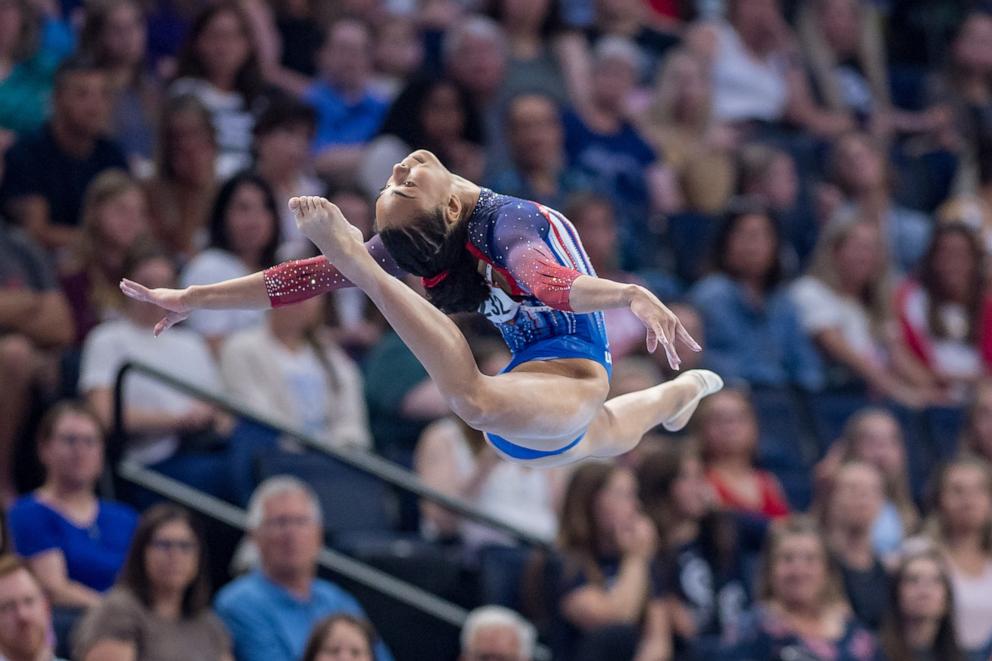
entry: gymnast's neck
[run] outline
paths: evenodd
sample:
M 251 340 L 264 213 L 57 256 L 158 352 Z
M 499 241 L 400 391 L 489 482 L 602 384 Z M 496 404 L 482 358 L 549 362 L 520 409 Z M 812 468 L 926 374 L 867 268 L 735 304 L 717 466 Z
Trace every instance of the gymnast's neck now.
M 471 217 L 481 193 L 481 188 L 472 182 L 458 175 L 452 174 L 452 184 L 453 192 L 461 203 L 462 210 L 460 214 L 460 220 L 464 221 Z

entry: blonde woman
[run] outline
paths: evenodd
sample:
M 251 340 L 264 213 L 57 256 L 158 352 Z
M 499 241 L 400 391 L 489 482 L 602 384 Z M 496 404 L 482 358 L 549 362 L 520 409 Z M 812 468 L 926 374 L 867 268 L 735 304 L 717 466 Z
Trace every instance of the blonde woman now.
M 665 59 L 659 71 L 651 104 L 640 119 L 642 133 L 659 153 L 663 153 L 681 188 L 686 209 L 714 215 L 720 212 L 733 192 L 735 173 L 733 154 L 737 141 L 737 132 L 728 125 L 715 121 L 712 110 L 711 77 L 706 62 L 699 56 L 686 49 L 675 49 Z
M 913 363 L 901 356 L 894 338 L 896 322 L 891 307 L 890 269 L 879 227 L 852 213 L 837 219 L 825 228 L 818 242 L 807 274 L 792 284 L 790 295 L 798 310 L 802 326 L 815 342 L 827 361 L 829 386 L 840 388 L 867 386 L 871 391 L 909 406 L 922 406 L 931 395 L 926 389 L 916 387 L 922 379 L 914 378 Z
M 826 541 L 813 520 L 804 516 L 795 516 L 776 522 L 770 529 L 762 556 L 761 571 L 758 580 L 758 605 L 754 610 L 752 619 L 741 628 L 739 639 L 729 652 L 731 658 L 772 659 L 832 659 L 836 661 L 869 661 L 879 658 L 878 646 L 873 636 L 859 624 L 850 611 L 839 576 L 831 563 Z

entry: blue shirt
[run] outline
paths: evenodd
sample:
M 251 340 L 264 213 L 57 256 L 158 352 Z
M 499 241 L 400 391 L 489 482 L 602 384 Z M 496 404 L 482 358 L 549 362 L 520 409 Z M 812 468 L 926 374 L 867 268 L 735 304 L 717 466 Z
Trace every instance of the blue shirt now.
M 235 656 L 238 661 L 295 661 L 301 657 L 312 629 L 317 622 L 330 615 L 340 613 L 366 618 L 361 606 L 350 594 L 332 583 L 319 579 L 313 581 L 309 601 L 303 601 L 273 583 L 258 570 L 230 583 L 218 593 L 215 602 L 215 609 L 234 639 Z M 376 661 L 392 661 L 393 657 L 385 645 L 379 640 L 374 651 Z
M 721 272 L 706 277 L 695 285 L 689 293 L 689 299 L 703 317 L 705 332 L 704 366 L 720 374 L 727 381 L 745 381 L 752 385 L 777 387 L 795 385 L 811 390 L 822 388 L 824 379 L 821 362 L 810 339 L 802 330 L 794 304 L 783 289 L 776 289 L 767 294 L 763 305 L 757 305 L 749 299 L 742 285 Z
M 378 132 L 389 104 L 366 91 L 359 99 L 352 101 L 348 100 L 332 87 L 323 82 L 316 82 L 306 91 L 304 99 L 317 111 L 318 121 L 313 144 L 314 150 L 318 151 L 327 147 L 360 144 L 368 141 Z
M 128 506 L 103 500 L 99 501 L 97 518 L 88 528 L 81 528 L 31 494 L 17 500 L 9 512 L 9 527 L 15 551 L 20 555 L 28 558 L 53 549 L 61 550 L 64 556 L 69 579 L 101 592 L 112 586 L 123 563 L 138 520 L 137 514 Z

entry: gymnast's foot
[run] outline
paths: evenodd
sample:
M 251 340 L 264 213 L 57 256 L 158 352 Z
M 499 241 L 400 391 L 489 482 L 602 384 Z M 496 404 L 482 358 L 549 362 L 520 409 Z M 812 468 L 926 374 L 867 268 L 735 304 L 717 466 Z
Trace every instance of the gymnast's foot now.
M 328 259 L 337 263 L 359 253 L 364 253 L 362 232 L 347 221 L 337 206 L 323 198 L 315 196 L 293 197 L 289 201 L 289 206 L 296 219 L 298 228 L 315 244 Z
M 680 401 L 676 411 L 662 422 L 662 427 L 671 432 L 675 432 L 684 428 L 702 399 L 722 389 L 724 384 L 722 378 L 712 371 L 701 369 L 687 371 L 679 376 L 670 383 L 686 389 L 684 399 Z

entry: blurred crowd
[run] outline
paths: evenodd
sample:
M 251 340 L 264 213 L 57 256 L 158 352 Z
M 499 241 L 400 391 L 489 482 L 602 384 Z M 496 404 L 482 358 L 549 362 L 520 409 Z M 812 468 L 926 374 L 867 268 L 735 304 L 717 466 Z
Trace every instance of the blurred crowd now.
M 321 544 L 363 550 L 384 535 L 445 553 L 478 578 L 517 552 L 517 571 L 501 587 L 459 596 L 474 611 L 461 634 L 464 661 L 524 661 L 540 639 L 559 659 L 799 659 L 841 661 L 988 661 L 992 652 L 992 169 L 992 4 L 970 0 L 0 0 L 0 659 L 227 659 L 247 661 L 416 658 L 401 645 L 404 621 L 371 617 L 348 589 L 317 574 Z M 635 451 L 615 462 L 539 471 L 500 460 L 479 433 L 452 416 L 426 373 L 361 292 L 351 289 L 272 311 L 201 311 L 156 339 L 151 332 L 162 311 L 123 297 L 116 285 L 123 276 L 155 288 L 224 281 L 315 253 L 286 208 L 292 195 L 324 195 L 368 238 L 373 233 L 373 201 L 395 162 L 417 148 L 431 149 L 454 172 L 497 191 L 550 205 L 571 218 L 599 275 L 646 286 L 671 306 L 704 349 L 682 361 L 719 372 L 729 387 L 704 401 L 686 434 L 650 433 Z M 321 454 L 279 429 L 231 415 L 144 374 L 129 375 L 115 431 L 115 383 L 120 367 L 137 359 L 335 450 L 376 454 L 410 469 L 427 483 L 547 542 L 552 552 L 515 547 L 512 539 L 430 502 L 344 481 L 308 479 Z M 145 489 L 118 483 L 112 499 L 102 474 L 123 458 L 248 511 L 248 534 L 237 552 L 209 542 L 210 525 Z M 606 314 L 615 367 L 612 395 L 643 389 L 673 376 L 662 357 L 646 352 L 643 326 L 625 310 Z M 458 318 L 483 371 L 496 374 L 510 356 L 479 318 Z M 340 534 L 342 515 L 386 511 L 364 538 Z

